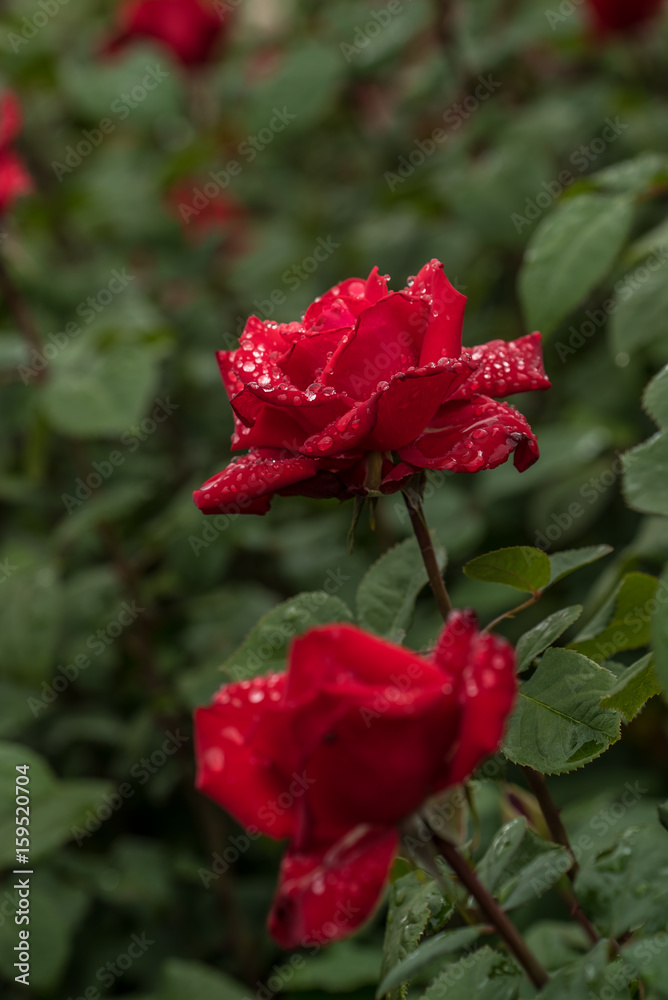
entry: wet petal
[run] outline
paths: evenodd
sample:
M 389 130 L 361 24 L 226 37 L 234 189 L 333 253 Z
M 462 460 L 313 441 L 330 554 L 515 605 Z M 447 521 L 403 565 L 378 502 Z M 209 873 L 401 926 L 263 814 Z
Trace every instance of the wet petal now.
M 399 458 L 418 467 L 463 472 L 475 472 L 496 467 L 506 461 L 514 451 L 515 467 L 522 472 L 540 457 L 537 442 L 524 416 L 508 403 L 501 403 L 484 396 L 475 396 L 470 400 L 445 403 L 427 429 L 413 444 L 399 450 Z
M 464 314 L 467 299 L 452 286 L 445 275 L 442 264 L 434 258 L 418 272 L 409 290 L 411 295 L 422 296 L 429 302 L 429 318 L 421 348 L 419 363 L 421 365 L 439 361 L 442 357 L 457 358 L 461 355 Z
M 197 787 L 229 812 L 242 824 L 278 839 L 290 836 L 294 829 L 293 807 L 284 804 L 295 797 L 288 792 L 292 777 L 287 775 L 257 750 L 257 741 L 267 723 L 275 726 L 276 718 L 266 710 L 282 693 L 285 681 L 284 675 L 270 674 L 245 681 L 225 685 L 218 692 L 209 706 L 197 709 L 195 715 L 195 745 L 198 769 Z M 279 735 L 274 731 L 274 740 Z
M 314 476 L 319 466 L 310 459 L 300 456 L 282 457 L 281 452 L 265 449 L 253 451 L 231 462 L 226 468 L 206 482 L 192 495 L 198 508 L 207 514 L 230 513 L 246 513 L 265 514 L 269 508 L 272 496 L 279 490 Z
M 365 827 L 355 829 L 339 842 L 306 852 L 288 851 L 282 862 L 279 885 L 269 922 L 269 929 L 275 940 L 286 949 L 320 945 L 347 937 L 370 918 L 382 897 L 391 864 L 398 848 L 399 836 L 394 830 Z
M 455 398 L 468 398 L 475 393 L 496 397 L 535 390 L 548 389 L 551 384 L 545 374 L 543 363 L 541 334 L 536 332 L 515 341 L 509 342 L 497 340 L 464 351 L 478 366 L 467 383 L 455 394 Z

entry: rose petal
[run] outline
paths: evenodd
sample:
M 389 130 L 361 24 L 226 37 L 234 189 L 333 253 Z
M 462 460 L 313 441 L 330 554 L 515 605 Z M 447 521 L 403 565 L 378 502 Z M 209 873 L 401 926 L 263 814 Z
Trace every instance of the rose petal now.
M 269 929 L 275 940 L 286 949 L 326 944 L 349 936 L 372 915 L 382 896 L 391 864 L 398 848 L 399 836 L 394 830 L 368 828 L 364 826 L 351 831 L 346 838 L 333 846 L 327 845 L 307 853 L 289 851 L 282 861 L 279 885 L 269 920 Z
M 638 27 L 658 13 L 664 0 L 589 0 L 590 13 L 595 31 L 603 37 L 614 33 L 627 31 Z
M 256 745 L 258 734 L 269 720 L 275 725 L 275 717 L 267 715 L 267 706 L 282 695 L 285 680 L 284 675 L 268 674 L 254 679 L 226 685 L 220 689 L 210 706 L 195 711 L 195 744 L 198 767 L 197 787 L 229 812 L 245 827 L 255 826 L 261 832 L 278 839 L 290 836 L 294 829 L 293 808 L 284 805 L 288 799 L 295 801 L 288 789 L 293 778 L 282 773 L 278 767 L 257 752 Z
M 199 0 L 131 0 L 121 7 L 119 18 L 121 26 L 119 30 L 106 44 L 103 50 L 105 54 L 114 54 L 136 39 L 149 38 L 162 43 L 184 66 L 193 67 L 207 62 L 213 55 L 219 39 L 227 30 L 231 21 L 230 14 L 221 16 L 208 4 Z
M 363 311 L 352 335 L 345 337 L 325 369 L 322 378 L 324 383 L 348 394 L 352 399 L 367 400 L 381 383 L 389 382 L 393 375 L 417 364 L 423 333 L 426 328 L 429 306 L 425 300 L 411 298 L 403 293 L 395 293 Z
M 302 456 L 282 457 L 279 451 L 273 452 L 270 448 L 251 452 L 233 461 L 224 469 L 205 483 L 193 493 L 193 498 L 199 509 L 208 514 L 229 513 L 246 513 L 265 514 L 269 508 L 272 496 L 279 490 L 314 476 L 318 468 L 317 462 Z
M 387 295 L 387 278 L 379 275 L 379 267 L 374 267 L 367 279 L 351 278 L 341 283 L 328 291 L 309 307 L 304 317 L 304 323 L 308 328 L 320 330 L 330 330 L 336 328 L 355 325 L 355 321 L 361 312 Z
M 365 443 L 372 450 L 395 451 L 411 443 L 428 427 L 440 408 L 470 376 L 472 367 L 465 361 L 452 360 L 443 362 L 435 367 L 420 368 L 412 372 L 396 376 L 378 397 L 375 426 Z
M 478 365 L 469 382 L 464 385 L 454 394 L 454 398 L 469 398 L 475 393 L 496 397 L 535 390 L 547 389 L 552 385 L 545 374 L 543 365 L 541 335 L 536 332 L 512 342 L 497 340 L 472 348 L 465 352 Z
M 475 472 L 496 467 L 504 462 L 515 451 L 515 466 L 522 472 L 540 457 L 536 440 L 524 416 L 508 403 L 501 403 L 484 396 L 475 396 L 467 401 L 448 402 L 442 407 L 430 426 L 412 445 L 399 449 L 399 458 L 418 467 L 463 472 Z
M 455 753 L 439 779 L 439 790 L 466 779 L 485 758 L 498 750 L 517 692 L 515 649 L 502 637 L 478 631 L 477 617 L 472 610 L 456 610 L 451 613 L 432 654 L 433 661 L 450 679 L 459 707 L 458 739 Z
M 32 191 L 34 186 L 32 180 L 20 158 L 10 151 L 0 151 L 0 213 L 6 211 L 18 197 Z
M 454 358 L 460 357 L 462 349 L 462 334 L 465 308 L 467 299 L 452 286 L 445 275 L 442 264 L 435 259 L 424 266 L 418 273 L 408 291 L 412 296 L 424 296 L 428 302 L 430 307 L 429 318 L 421 348 L 419 362 L 420 366 L 439 361 L 441 357 Z

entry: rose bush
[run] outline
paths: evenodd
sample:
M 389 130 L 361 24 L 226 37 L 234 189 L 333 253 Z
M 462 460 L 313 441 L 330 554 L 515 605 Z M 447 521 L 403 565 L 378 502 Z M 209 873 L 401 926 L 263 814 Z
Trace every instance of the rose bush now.
M 33 184 L 30 176 L 20 157 L 11 148 L 13 142 L 20 130 L 22 122 L 21 108 L 18 100 L 12 92 L 5 92 L 0 98 L 0 213 L 7 211 L 18 197 L 32 190 Z
M 290 839 L 270 920 L 271 934 L 285 947 L 347 936 L 369 917 L 380 897 L 399 842 L 398 825 L 432 795 L 467 778 L 484 757 L 497 750 L 516 692 L 514 649 L 504 638 L 479 632 L 473 611 L 453 611 L 431 655 L 424 657 L 349 626 L 333 625 L 311 630 L 292 644 L 287 671 L 222 686 L 210 706 L 196 711 L 198 786 L 242 823 L 272 837 Z
M 118 17 L 119 24 L 118 31 L 106 42 L 105 51 L 109 54 L 119 51 L 132 42 L 138 40 L 154 40 L 168 49 L 176 60 L 189 70 L 211 61 L 230 25 L 231 17 L 229 12 L 223 15 L 216 10 L 210 0 L 130 0 L 121 6 Z
M 354 277 L 331 289 L 309 307 L 301 322 L 279 324 L 250 317 L 236 350 L 218 352 L 220 371 L 236 418 L 232 449 L 250 449 L 193 494 L 196 504 L 206 513 L 237 511 L 266 514 L 273 494 L 347 498 L 360 494 L 396 492 L 420 468 L 472 472 L 496 467 L 514 453 L 515 466 L 522 472 L 538 458 L 538 444 L 525 418 L 511 405 L 491 398 L 550 387 L 542 365 L 540 333 L 535 333 L 512 342 L 497 340 L 469 349 L 461 348 L 465 298 L 450 285 L 440 262 L 432 259 L 401 292 L 388 292 L 387 281 L 375 267 L 366 281 Z
M 656 15 L 663 4 L 663 0 L 589 0 L 590 12 L 595 29 L 599 35 L 607 35 L 625 31 L 639 26 Z

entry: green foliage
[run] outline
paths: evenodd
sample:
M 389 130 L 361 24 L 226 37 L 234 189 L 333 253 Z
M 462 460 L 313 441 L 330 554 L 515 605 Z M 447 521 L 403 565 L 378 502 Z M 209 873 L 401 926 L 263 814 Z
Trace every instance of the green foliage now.
M 639 573 L 631 573 L 626 575 L 612 597 L 585 629 L 569 647 L 598 662 L 609 659 L 618 652 L 637 649 L 649 644 L 652 614 L 658 582 L 655 577 Z
M 408 539 L 390 550 L 373 565 L 361 582 L 357 594 L 356 602 L 358 623 L 360 627 L 378 634 L 394 642 L 402 642 L 411 620 L 416 600 L 420 592 L 427 583 L 428 578 L 416 539 Z M 437 559 L 441 573 L 445 569 L 447 557 L 443 547 L 437 547 Z
M 559 637 L 579 619 L 583 609 L 581 605 L 576 605 L 555 612 L 520 637 L 517 644 L 518 672 L 521 673 L 528 669 L 536 658 L 550 646 L 554 644 Z
M 442 957 L 466 948 L 477 940 L 483 932 L 484 928 L 480 927 L 467 927 L 449 931 L 444 931 L 429 938 L 421 943 L 401 961 L 394 965 L 380 983 L 377 992 L 377 998 L 385 996 L 403 983 L 412 979 L 426 967 Z
M 442 889 L 429 877 L 419 869 L 397 879 L 391 886 L 380 976 L 381 981 L 385 980 L 393 969 L 414 952 L 425 934 L 434 934 L 441 929 L 453 913 L 454 907 L 451 901 L 444 898 Z M 392 1000 L 402 996 L 401 988 L 392 987 L 388 992 Z
M 633 720 L 649 699 L 660 693 L 661 689 L 656 674 L 652 654 L 647 654 L 630 667 L 626 667 L 610 662 L 606 662 L 606 668 L 616 673 L 618 677 L 617 683 L 610 692 L 601 702 L 601 707 L 615 709 L 621 713 L 627 723 Z
M 472 1000 L 513 1000 L 517 995 L 517 989 L 521 978 L 517 967 L 504 956 L 488 947 L 484 947 L 446 968 L 424 994 L 422 1000 Z
M 624 467 L 624 491 L 627 502 L 635 509 L 650 514 L 668 515 L 668 425 L 668 412 L 666 406 L 668 383 L 668 367 L 665 367 L 647 386 L 643 399 L 644 408 L 662 430 L 647 441 L 626 453 L 623 457 Z M 665 309 L 661 315 L 665 317 Z
M 549 557 L 541 550 L 527 546 L 517 546 L 480 556 L 468 562 L 463 569 L 466 575 L 472 579 L 495 583 L 503 584 L 525 592 L 536 593 L 549 584 L 551 572 Z
M 602 933 L 617 938 L 629 931 L 641 929 L 649 934 L 665 929 L 668 886 L 663 878 L 659 877 L 668 864 L 668 832 L 657 824 L 649 827 L 629 827 L 617 839 L 613 846 L 604 850 L 583 865 L 576 879 L 575 888 L 583 906 Z
M 595 194 L 582 194 L 559 205 L 537 228 L 527 247 L 524 266 L 520 278 L 520 291 L 528 326 L 549 334 L 569 315 L 606 276 L 626 241 L 634 214 L 633 200 L 627 196 L 607 196 Z
M 517 706 L 511 718 L 503 751 L 514 762 L 547 774 L 557 774 L 567 772 L 595 759 L 619 739 L 621 732 L 621 717 L 619 712 L 599 707 L 602 700 L 616 685 L 615 675 L 577 652 L 561 649 L 548 649 L 541 659 L 537 670 L 521 687 Z

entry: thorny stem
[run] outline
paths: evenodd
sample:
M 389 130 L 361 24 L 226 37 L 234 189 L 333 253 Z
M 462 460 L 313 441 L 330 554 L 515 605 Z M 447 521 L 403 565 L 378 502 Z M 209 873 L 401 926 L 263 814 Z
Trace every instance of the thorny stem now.
M 443 857 L 464 886 L 477 902 L 482 912 L 506 944 L 510 951 L 525 970 L 530 980 L 536 988 L 541 989 L 549 982 L 549 975 L 533 954 L 512 922 L 491 894 L 478 878 L 476 873 L 459 852 L 455 845 L 433 833 L 433 838 Z
M 530 767 L 524 765 L 522 769 L 530 789 L 537 801 L 542 813 L 553 841 L 566 849 L 570 855 L 572 863 L 567 873 L 572 886 L 579 869 L 579 865 L 557 807 L 549 791 L 544 775 Z M 567 899 L 572 908 L 572 914 L 581 925 L 587 934 L 593 945 L 600 941 L 600 936 L 591 922 L 582 909 L 575 893 L 571 887 L 567 894 Z
M 416 491 L 404 491 L 404 497 L 415 536 L 416 536 L 431 588 L 442 617 L 446 621 L 453 608 L 438 564 L 430 533 L 427 526 L 421 501 Z

